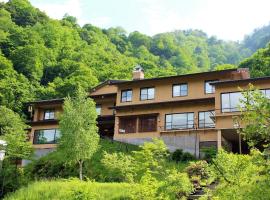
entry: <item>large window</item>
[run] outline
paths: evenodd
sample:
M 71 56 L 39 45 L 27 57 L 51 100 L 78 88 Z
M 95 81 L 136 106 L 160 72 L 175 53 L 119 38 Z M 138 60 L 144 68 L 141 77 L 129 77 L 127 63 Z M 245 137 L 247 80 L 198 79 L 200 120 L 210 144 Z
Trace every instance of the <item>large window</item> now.
M 44 110 L 44 120 L 56 119 L 55 118 L 55 110 L 51 109 L 47 109 L 49 110 Z
M 263 89 L 261 90 L 264 95 L 268 98 L 270 99 L 270 89 Z
M 128 102 L 132 101 L 132 90 L 123 90 L 121 93 L 121 102 Z
M 153 132 L 157 130 L 157 117 L 155 116 L 140 116 L 139 119 L 139 132 Z
M 102 105 L 98 104 L 96 106 L 96 111 L 97 115 L 101 115 L 101 106 Z
M 36 144 L 53 144 L 57 143 L 58 138 L 59 140 L 60 134 L 59 129 L 46 129 L 42 130 L 36 130 L 34 133 L 34 139 L 33 143 Z
M 185 82 L 184 84 L 177 84 L 173 85 L 173 97 L 183 96 L 187 96 L 188 94 L 188 86 Z
M 244 98 L 241 92 L 235 92 L 231 93 L 225 93 L 221 94 L 221 102 L 222 112 L 234 112 L 239 111 L 239 106 L 241 107 L 242 105 L 241 100 L 245 99 Z
M 136 131 L 137 121 L 137 117 L 122 117 L 124 118 L 119 118 L 119 133 L 135 133 Z
M 215 127 L 215 124 L 213 118 L 215 116 L 215 112 L 213 111 L 201 111 L 203 112 L 199 112 L 199 128 L 211 128 Z
M 215 93 L 215 87 L 213 85 L 209 84 L 218 80 L 212 80 L 210 81 L 205 81 L 205 93 L 207 94 L 211 94 Z
M 149 88 L 141 88 L 140 95 L 140 99 L 143 100 L 149 100 L 154 99 L 155 93 L 155 88 L 151 87 Z
M 180 113 L 178 114 L 167 114 L 165 117 L 165 128 L 166 130 L 181 129 L 189 129 L 194 128 L 194 113 Z

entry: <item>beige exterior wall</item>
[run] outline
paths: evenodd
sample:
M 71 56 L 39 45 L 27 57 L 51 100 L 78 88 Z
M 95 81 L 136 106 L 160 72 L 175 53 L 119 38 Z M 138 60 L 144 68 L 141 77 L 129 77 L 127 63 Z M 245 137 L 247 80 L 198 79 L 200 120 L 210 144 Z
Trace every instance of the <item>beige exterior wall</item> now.
M 131 109 L 127 108 L 123 110 L 118 110 L 116 113 L 115 130 L 114 137 L 115 139 L 126 138 L 143 138 L 156 137 L 160 137 L 160 135 L 161 131 L 163 135 L 167 133 L 174 132 L 172 131 L 164 131 L 165 121 L 165 115 L 168 114 L 177 113 L 194 112 L 194 123 L 197 130 L 198 124 L 198 114 L 201 110 L 202 111 L 214 110 L 214 103 L 213 103 L 206 101 L 204 102 L 194 103 L 188 102 L 190 103 L 184 102 L 186 103 L 179 103 L 175 105 L 169 105 L 163 106 L 165 105 L 153 106 L 149 106 L 142 108 Z M 137 133 L 126 133 L 128 134 L 119 133 L 119 117 L 122 116 L 128 116 L 133 115 L 135 116 L 149 114 L 156 114 L 154 113 L 158 113 L 157 118 L 157 131 L 155 132 Z M 176 131 L 183 134 L 187 133 L 191 130 L 183 130 L 179 131 Z
M 90 96 L 101 95 L 115 93 L 117 93 L 117 86 L 115 85 L 105 85 L 103 86 L 98 88 L 93 91 L 90 92 Z
M 240 114 L 239 112 L 223 113 L 222 114 L 221 107 L 221 93 L 238 92 L 242 90 L 240 89 L 247 89 L 250 83 L 254 85 L 257 89 L 269 89 L 270 87 L 270 81 L 268 80 L 255 80 L 257 81 L 250 82 L 246 82 L 230 83 L 219 85 L 216 86 L 215 100 L 216 118 L 216 127 L 220 129 L 227 129 L 234 128 L 235 120 L 236 117 Z M 240 124 L 241 128 L 243 125 Z
M 178 100 L 198 99 L 201 98 L 214 97 L 214 94 L 205 94 L 205 81 L 210 80 L 231 80 L 231 72 L 225 72 L 223 73 L 217 73 L 210 76 L 206 74 L 201 75 L 196 75 L 188 77 L 174 77 L 167 79 L 160 79 L 151 81 L 131 82 L 132 83 L 119 84 L 117 94 L 117 100 L 116 105 L 118 106 L 122 105 L 143 104 L 158 102 Z M 188 95 L 180 97 L 173 97 L 172 90 L 172 86 L 175 84 L 180 84 L 183 83 L 188 83 Z M 146 100 L 140 101 L 140 89 L 146 87 L 155 87 L 155 98 L 152 100 Z M 132 102 L 121 102 L 121 90 L 132 89 L 133 91 Z
M 56 129 L 60 127 L 59 126 L 58 124 L 54 124 L 48 125 L 44 124 L 46 125 L 38 125 L 32 126 L 32 128 L 29 136 L 30 140 L 31 144 L 32 143 L 34 148 L 39 149 L 44 149 L 55 148 L 56 146 L 56 144 L 33 144 L 34 134 L 36 130 L 52 129 Z
M 33 121 L 40 121 L 44 120 L 44 114 L 45 110 L 51 110 L 49 109 L 55 110 L 55 114 L 56 118 L 56 120 L 63 111 L 62 106 L 61 104 L 48 104 L 50 105 L 35 106 L 34 109 L 35 113 L 34 111 Z
M 96 105 L 101 105 L 101 116 L 105 116 L 112 115 L 114 114 L 114 110 L 110 107 L 113 107 L 115 104 L 116 99 L 116 95 L 112 95 L 110 96 L 99 96 L 93 97 L 93 99 L 96 103 Z

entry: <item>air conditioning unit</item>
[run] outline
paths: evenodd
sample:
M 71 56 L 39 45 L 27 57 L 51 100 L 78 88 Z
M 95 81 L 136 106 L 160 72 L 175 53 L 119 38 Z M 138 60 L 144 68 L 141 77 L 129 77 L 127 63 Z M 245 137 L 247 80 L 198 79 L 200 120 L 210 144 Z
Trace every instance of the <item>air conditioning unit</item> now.
M 28 112 L 32 113 L 31 112 L 33 111 L 33 107 L 32 106 L 28 106 Z
M 125 133 L 125 130 L 123 129 L 119 129 L 119 133 Z

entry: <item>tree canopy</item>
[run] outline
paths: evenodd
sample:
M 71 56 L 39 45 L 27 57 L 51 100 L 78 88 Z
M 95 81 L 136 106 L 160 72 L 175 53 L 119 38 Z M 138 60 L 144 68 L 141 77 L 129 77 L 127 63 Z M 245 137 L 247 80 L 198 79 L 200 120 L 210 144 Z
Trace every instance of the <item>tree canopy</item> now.
M 55 20 L 50 18 L 38 9 L 32 6 L 28 0 L 10 0 L 9 2 L 0 4 L 0 74 L 0 78 L 1 104 L 21 113 L 23 102 L 33 99 L 59 98 L 75 94 L 76 85 L 80 84 L 84 90 L 88 90 L 99 83 L 108 79 L 131 79 L 131 71 L 136 64 L 140 64 L 145 70 L 145 77 L 147 78 L 181 74 L 213 70 L 236 66 L 245 58 L 249 56 L 259 48 L 264 47 L 269 40 L 268 26 L 258 29 L 249 37 L 242 42 L 224 41 L 218 39 L 214 36 L 209 36 L 201 30 L 180 30 L 149 36 L 137 31 L 132 32 L 128 34 L 122 27 L 103 29 L 87 24 L 81 27 L 74 16 L 65 15 L 62 20 Z M 260 50 L 239 66 L 249 67 L 254 76 L 269 75 L 267 56 L 269 57 L 267 50 Z M 249 43 L 257 39 L 260 44 L 254 45 Z M 6 80 L 11 80 L 11 86 Z

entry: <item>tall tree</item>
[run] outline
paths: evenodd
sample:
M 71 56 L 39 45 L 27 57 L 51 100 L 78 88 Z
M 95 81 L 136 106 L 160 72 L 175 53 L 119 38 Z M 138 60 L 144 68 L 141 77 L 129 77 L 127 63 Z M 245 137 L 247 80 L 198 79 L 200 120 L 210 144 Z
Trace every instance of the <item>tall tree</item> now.
M 81 88 L 79 88 L 76 95 L 73 99 L 68 96 L 65 100 L 63 113 L 60 118 L 60 122 L 59 124 L 61 135 L 60 141 L 58 146 L 58 150 L 65 156 L 67 162 L 75 163 L 79 163 L 79 175 L 81 181 L 83 178 L 83 165 L 84 161 L 91 158 L 96 151 L 98 147 L 99 140 L 98 129 L 96 125 L 96 121 L 97 115 L 94 101 L 88 98 L 84 93 Z
M 241 114 L 239 119 L 241 124 L 246 125 L 240 131 L 244 136 L 250 146 L 264 147 L 266 146 L 270 147 L 270 128 L 269 130 L 270 124 L 270 103 L 269 99 L 270 95 L 264 91 L 256 90 L 254 86 L 250 85 L 249 89 L 244 91 L 243 94 L 244 98 L 241 101 Z
M 30 142 L 27 141 L 27 132 L 24 130 L 28 127 L 27 126 L 23 121 L 18 114 L 9 109 L 4 106 L 0 106 L 0 112 L 5 114 L 1 115 L 0 116 L 0 139 L 5 140 L 7 143 L 6 151 L 7 157 L 8 158 L 13 160 L 26 159 L 32 154 L 33 150 Z

